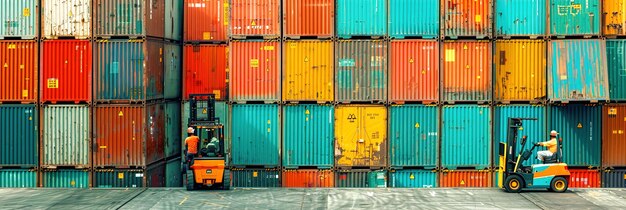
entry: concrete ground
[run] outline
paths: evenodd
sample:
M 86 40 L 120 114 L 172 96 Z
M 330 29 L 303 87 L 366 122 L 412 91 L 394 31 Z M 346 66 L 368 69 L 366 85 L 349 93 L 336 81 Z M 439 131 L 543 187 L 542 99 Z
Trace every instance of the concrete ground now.
M 163 188 L 160 189 L 0 189 L 0 209 L 210 209 L 348 209 L 536 209 L 626 209 L 626 189 L 571 189 L 564 193 L 552 193 L 544 191 L 528 191 L 518 194 L 506 193 L 497 189 L 465 189 L 447 188 L 417 189 L 383 188 L 377 189 L 299 189 L 281 188 L 259 189 L 235 189 L 228 191 L 197 191 L 189 192 L 181 188 Z

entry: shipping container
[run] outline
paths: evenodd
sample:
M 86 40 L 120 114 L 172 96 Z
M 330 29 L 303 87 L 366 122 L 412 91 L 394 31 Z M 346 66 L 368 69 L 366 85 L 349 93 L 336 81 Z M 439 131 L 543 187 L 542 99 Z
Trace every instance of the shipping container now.
M 200 0 L 184 0 L 184 41 L 228 41 L 228 31 L 230 15 L 229 4 L 229 0 L 216 0 L 212 1 Z
M 546 53 L 546 43 L 542 40 L 499 40 L 495 42 L 494 62 L 495 68 L 495 83 L 494 94 L 495 100 L 500 102 L 521 101 L 526 101 L 539 102 L 545 100 L 546 96 Z
M 520 36 L 534 38 L 546 36 L 547 10 L 546 5 L 548 0 L 499 0 L 497 1 L 493 1 L 495 5 L 495 12 L 494 16 L 495 20 L 495 32 L 497 37 L 518 37 Z
M 423 0 L 419 1 L 411 0 L 389 0 L 389 14 L 388 18 L 389 36 L 393 38 L 401 39 L 406 38 L 415 38 L 419 37 L 424 38 L 438 38 L 440 25 L 439 24 L 439 0 Z
M 282 187 L 293 188 L 313 188 L 334 187 L 334 174 L 332 170 L 302 169 L 298 170 L 283 170 L 282 175 Z
M 42 38 L 55 39 L 65 37 L 69 37 L 77 39 L 86 39 L 91 37 L 91 22 L 92 18 L 91 14 L 92 10 L 92 0 L 41 0 L 42 5 L 41 12 L 41 23 L 43 30 Z
M 165 0 L 165 4 L 164 27 L 165 31 L 164 38 L 171 40 L 180 41 L 182 40 L 183 26 L 183 20 L 184 16 L 183 11 L 184 0 Z
M 600 36 L 600 20 L 601 16 L 600 9 L 601 0 L 550 0 L 550 14 L 549 18 L 550 24 L 550 35 L 557 36 L 579 36 L 583 35 L 588 36 Z
M 165 187 L 182 187 L 183 180 L 182 173 L 182 162 L 181 158 L 178 158 L 167 161 L 166 165 L 166 169 L 165 180 L 166 180 Z
M 602 108 L 596 105 L 580 104 L 572 104 L 568 105 L 553 105 L 549 111 L 549 125 L 548 130 L 555 130 L 559 133 L 558 137 L 563 139 L 563 161 L 570 166 L 600 166 L 601 160 L 602 119 L 601 114 Z M 544 148 L 539 149 L 544 151 Z
M 5 23 L 4 27 L 0 27 L 0 39 L 11 38 L 34 39 L 38 37 L 39 27 L 39 0 L 5 0 L 0 2 L 0 10 L 3 15 L 2 18 Z
M 499 166 L 500 161 L 499 158 L 499 143 L 507 143 L 507 138 L 508 118 L 535 118 L 538 120 L 525 120 L 521 123 L 523 129 L 519 129 L 518 133 L 518 137 L 527 136 L 528 138 L 526 145 L 526 149 L 531 148 L 534 143 L 548 141 L 549 139 L 549 131 L 546 130 L 547 122 L 546 107 L 542 105 L 499 105 L 494 108 L 494 124 L 493 128 L 495 137 L 493 146 L 494 162 L 494 166 Z M 532 164 L 540 164 L 542 163 L 534 157 L 524 162 L 529 165 Z M 521 147 L 518 142 L 517 147 L 516 156 L 521 151 Z M 540 150 L 544 150 L 541 148 L 537 148 L 532 151 L 534 155 Z
M 332 168 L 334 163 L 334 107 L 331 105 L 319 105 L 303 104 L 301 105 L 287 105 L 282 107 L 283 111 L 282 127 L 283 145 L 282 166 L 288 168 L 296 168 L 300 166 L 314 166 L 320 168 Z
M 280 122 L 280 109 L 278 105 L 274 104 L 245 104 L 243 105 L 233 105 L 232 110 L 232 139 L 231 152 L 232 166 L 264 166 L 275 167 L 280 165 Z
M 93 173 L 93 188 L 139 188 L 143 187 L 143 180 L 144 174 L 142 169 L 95 169 Z
M 599 170 L 595 169 L 569 169 L 570 174 L 571 174 L 569 178 L 568 183 L 569 188 L 599 188 L 601 185 L 601 176 Z
M 41 186 L 47 188 L 89 188 L 89 173 L 87 169 L 82 169 L 78 170 L 72 169 L 58 169 L 60 170 L 52 169 L 46 169 L 41 172 Z
M 176 156 L 180 157 L 182 149 L 180 145 L 183 145 L 182 139 L 180 135 L 181 131 L 186 131 L 187 126 L 181 127 L 181 106 L 180 102 L 176 101 L 170 101 L 165 103 L 164 107 L 165 113 L 165 126 L 164 135 L 165 139 L 164 146 L 165 151 L 164 152 L 166 158 L 168 158 Z
M 591 40 L 552 40 L 551 45 L 548 49 L 548 55 L 551 56 L 548 61 L 548 96 L 551 101 L 601 101 L 608 100 L 609 96 L 609 91 L 607 67 L 607 62 L 605 40 L 593 39 Z
M 232 141 L 231 136 L 231 106 L 227 102 L 223 102 L 217 101 L 215 104 L 215 116 L 220 119 L 220 121 L 224 126 L 225 150 L 227 154 L 230 154 L 231 149 L 230 145 Z M 185 146 L 184 141 L 188 136 L 186 129 L 188 127 L 189 117 L 190 111 L 189 102 L 182 102 L 181 124 L 181 128 L 183 128 L 178 131 L 181 132 L 181 151 L 183 151 Z M 207 136 L 209 134 L 204 132 L 203 136 Z M 227 160 L 227 165 L 229 165 L 228 162 L 230 160 Z
M 626 170 L 622 169 L 620 170 L 607 170 L 602 172 L 602 187 L 605 188 L 626 188 Z
M 181 83 L 186 82 L 181 79 L 182 69 L 181 69 L 183 57 L 182 50 L 182 46 L 180 44 L 172 42 L 165 42 L 164 47 L 164 60 L 164 85 L 163 83 L 164 97 L 166 99 L 181 99 Z
M 608 76 L 608 80 L 610 100 L 615 101 L 626 101 L 626 55 L 624 54 L 626 51 L 626 40 L 618 40 L 612 39 L 606 41 L 606 45 Z
M 232 187 L 253 188 L 260 188 L 281 187 L 281 178 L 280 180 L 281 171 L 278 169 L 241 169 L 233 168 L 231 172 L 232 180 L 231 179 Z
M 395 188 L 435 188 L 438 186 L 437 179 L 437 173 L 431 170 L 407 169 L 403 170 L 397 170 L 389 172 L 390 181 L 389 179 L 390 187 Z
M 492 93 L 491 69 L 492 65 L 491 59 L 492 53 L 491 41 L 448 41 L 443 44 L 444 50 L 443 55 L 444 59 L 443 66 L 443 100 L 452 102 L 461 101 L 490 101 Z
M 5 102 L 9 101 L 14 102 L 24 102 L 33 103 L 37 101 L 38 93 L 38 55 L 38 41 L 0 41 L 0 63 L 3 69 L 0 73 L 0 102 Z
M 32 169 L 0 169 L 0 188 L 33 188 L 37 187 L 37 172 Z
M 306 101 L 329 102 L 334 101 L 334 89 L 333 82 L 334 76 L 333 41 L 314 41 L 285 41 L 283 47 L 284 57 L 283 62 L 282 85 L 282 101 Z
M 306 37 L 329 38 L 334 36 L 335 22 L 335 0 L 282 0 L 283 8 L 283 28 L 285 37 L 298 38 Z
M 387 1 L 377 0 L 336 0 L 336 24 L 337 36 L 341 38 L 350 38 L 354 36 L 369 36 L 378 37 L 387 35 L 387 11 L 388 13 Z
M 335 167 L 385 167 L 387 163 L 387 108 L 383 106 L 363 105 L 344 105 L 335 107 Z
M 412 105 L 403 105 L 401 106 L 391 106 L 389 110 L 389 153 L 390 165 L 392 168 L 413 167 L 417 166 L 429 168 L 436 168 L 438 161 L 439 124 L 440 120 L 439 115 L 439 108 L 436 106 Z
M 626 151 L 626 104 L 621 104 L 619 105 L 613 104 L 611 105 L 604 105 L 602 112 L 602 166 L 607 167 L 626 167 L 626 156 L 623 151 Z
M 493 187 L 493 173 L 488 171 L 480 170 L 460 170 L 458 171 L 444 171 L 439 173 L 439 186 L 442 187 L 462 187 L 460 188 L 473 187 L 486 188 Z
M 26 168 L 32 168 L 38 166 L 39 159 L 38 155 L 39 141 L 39 120 L 38 107 L 35 105 L 0 105 L 0 146 L 0 166 L 16 166 Z
M 164 37 L 165 33 L 165 0 L 94 0 L 94 13 L 93 17 L 94 27 L 94 34 L 98 37 L 105 37 L 109 38 L 113 37 L 136 38 L 140 38 L 148 36 L 155 37 Z M 175 0 L 166 0 L 173 1 Z
M 491 36 L 492 32 L 492 0 L 440 0 L 442 10 L 441 14 L 442 22 L 441 30 L 442 36 L 453 38 L 464 37 L 475 37 L 480 39 Z
M 73 166 L 79 168 L 87 168 L 90 166 L 89 157 L 91 153 L 90 148 L 91 113 L 89 105 L 45 105 L 41 107 L 41 119 L 42 129 L 41 127 L 42 143 L 41 154 L 42 158 L 41 163 L 42 167 L 67 166 Z
M 158 161 L 164 159 L 164 127 L 165 117 L 163 104 L 149 104 L 145 105 L 96 105 L 94 112 L 94 117 L 93 156 L 93 166 L 97 168 L 108 167 L 124 168 L 131 167 L 142 167 Z
M 163 49 L 164 45 L 162 41 L 150 39 L 144 40 L 97 40 L 94 58 L 95 67 L 94 70 L 95 75 L 94 79 L 95 83 L 94 89 L 96 102 L 119 101 L 138 101 L 160 99 L 164 97 L 163 78 L 164 69 L 163 60 Z
M 149 187 L 165 187 L 166 181 L 166 163 L 167 162 L 163 161 L 162 162 L 158 162 L 150 166 L 148 166 L 145 170 L 144 177 L 145 175 L 144 182 L 144 186 Z
M 228 81 L 227 77 L 228 67 L 228 45 L 184 45 L 184 65 L 183 76 L 184 80 L 183 91 L 183 99 L 187 101 L 190 94 L 203 94 L 210 93 L 214 94 L 217 100 L 228 100 Z
M 448 105 L 443 107 L 442 111 L 443 119 L 442 123 L 441 156 L 441 166 L 449 169 L 466 168 L 483 169 L 489 167 L 491 163 L 491 156 L 492 124 L 491 111 L 489 106 L 475 105 Z
M 385 102 L 387 99 L 387 64 L 388 42 L 380 40 L 342 40 L 337 43 L 335 50 L 335 61 L 337 65 L 335 75 L 335 100 L 339 102 L 356 102 L 360 101 L 375 102 Z
M 233 37 L 262 36 L 265 38 L 277 38 L 281 36 L 281 0 L 230 0 L 230 35 Z
M 383 170 L 356 169 L 352 170 L 337 170 L 334 176 L 335 182 L 335 187 L 342 188 L 387 188 L 387 171 Z
M 621 36 L 626 35 L 626 31 L 624 29 L 626 26 L 626 16 L 623 14 L 626 9 L 626 3 L 622 0 L 604 0 L 602 3 L 602 21 L 603 35 L 608 36 Z
M 42 42 L 41 71 L 41 102 L 50 102 L 54 103 L 61 102 L 75 102 L 73 103 L 85 102 L 90 103 L 92 91 L 92 43 L 88 40 L 47 40 Z
M 389 101 L 399 103 L 415 101 L 430 102 L 435 102 L 439 100 L 439 77 L 440 73 L 439 62 L 439 43 L 435 40 L 395 40 L 390 42 L 391 48 L 389 58 L 390 62 L 389 71 Z
M 229 90 L 231 101 L 280 101 L 281 56 L 280 41 L 238 41 L 230 43 L 230 62 L 229 67 L 233 68 L 229 73 Z

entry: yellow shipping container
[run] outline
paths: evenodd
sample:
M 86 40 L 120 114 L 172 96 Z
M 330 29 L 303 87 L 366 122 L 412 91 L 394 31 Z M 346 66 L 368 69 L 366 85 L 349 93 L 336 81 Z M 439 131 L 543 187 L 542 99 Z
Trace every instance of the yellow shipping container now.
M 626 16 L 623 14 L 626 9 L 626 0 L 603 0 L 603 20 L 604 18 L 603 25 L 603 31 L 604 35 L 609 35 L 607 36 L 615 35 L 613 36 L 620 35 L 626 35 L 626 30 L 623 28 L 626 27 Z
M 496 48 L 494 60 L 496 84 L 494 96 L 496 101 L 502 102 L 519 101 L 537 101 L 544 100 L 546 96 L 546 42 L 542 40 L 502 40 L 496 42 Z
M 386 166 L 387 160 L 387 110 L 385 106 L 363 105 L 341 105 L 336 107 L 335 112 L 335 163 L 337 167 L 382 167 Z
M 282 97 L 283 101 L 306 101 L 329 102 L 334 100 L 334 84 L 333 75 L 334 71 L 333 52 L 333 41 L 286 41 L 283 46 L 285 59 L 283 59 L 284 64 L 282 81 L 283 86 Z

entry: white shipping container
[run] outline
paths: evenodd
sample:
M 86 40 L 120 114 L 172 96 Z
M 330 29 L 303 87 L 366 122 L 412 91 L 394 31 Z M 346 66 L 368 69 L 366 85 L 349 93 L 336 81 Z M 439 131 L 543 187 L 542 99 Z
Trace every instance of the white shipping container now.
M 60 37 L 74 37 L 78 39 L 85 39 L 91 37 L 91 0 L 42 0 L 43 7 L 42 8 L 42 18 L 43 32 L 42 36 L 46 38 L 52 39 Z

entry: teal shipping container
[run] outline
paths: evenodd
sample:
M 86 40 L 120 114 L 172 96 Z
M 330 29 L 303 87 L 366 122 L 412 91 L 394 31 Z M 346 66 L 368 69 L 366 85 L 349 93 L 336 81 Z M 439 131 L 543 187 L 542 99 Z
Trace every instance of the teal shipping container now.
M 281 171 L 278 169 L 241 169 L 233 168 L 231 172 L 232 180 L 231 179 L 232 187 L 253 188 L 257 188 L 280 187 L 281 183 L 280 177 Z
M 87 168 L 90 166 L 89 162 L 91 153 L 90 148 L 90 132 L 91 128 L 90 119 L 91 114 L 89 105 L 44 105 L 41 110 L 42 116 L 41 120 L 42 122 L 42 160 L 41 167 L 60 166 L 72 166 L 80 168 Z
M 439 132 L 439 109 L 437 106 L 415 105 L 395 105 L 390 107 L 389 116 L 389 147 L 390 167 L 397 168 L 417 166 L 429 168 L 433 168 L 437 166 Z
M 600 9 L 600 0 L 550 0 L 550 35 L 557 36 L 589 36 L 593 35 L 595 36 L 600 35 L 600 19 L 602 15 Z
M 63 169 L 57 170 L 44 170 L 42 173 L 42 181 L 41 186 L 48 188 L 86 188 L 90 187 L 89 184 L 89 174 L 88 170 Z
M 281 119 L 279 106 L 275 104 L 237 104 L 232 106 L 232 123 L 231 166 L 252 166 L 275 167 L 280 166 L 280 119 Z
M 495 7 L 495 28 L 496 36 L 501 37 L 513 37 L 517 36 L 532 37 L 538 37 L 545 36 L 546 34 L 547 13 L 546 0 L 499 0 L 494 1 Z
M 37 171 L 30 169 L 0 169 L 0 188 L 33 188 L 37 187 Z
M 143 170 L 137 169 L 96 169 L 93 173 L 93 187 L 98 188 L 139 188 L 143 187 Z
M 559 137 L 563 139 L 563 161 L 570 166 L 591 166 L 595 167 L 600 166 L 601 161 L 602 117 L 601 118 L 602 111 L 601 107 L 596 105 L 571 104 L 567 105 L 553 106 L 549 111 L 549 125 L 548 130 L 555 130 L 560 133 Z
M 183 26 L 183 10 L 184 0 L 165 0 L 165 38 L 171 40 L 180 41 L 182 40 Z
M 166 184 L 165 182 L 165 187 L 182 187 L 183 182 L 182 171 L 182 162 L 181 158 L 175 158 L 177 159 L 168 160 L 166 164 L 165 173 L 165 178 Z
M 499 164 L 499 149 L 498 144 L 502 142 L 506 143 L 508 122 L 508 118 L 538 118 L 534 121 L 526 120 L 521 123 L 523 123 L 522 128 L 518 132 L 519 137 L 524 136 L 528 136 L 528 138 L 525 149 L 530 149 L 534 143 L 541 142 L 549 140 L 549 133 L 546 129 L 547 123 L 547 116 L 546 107 L 542 105 L 499 105 L 494 108 L 494 136 L 495 134 L 494 143 L 494 162 L 497 167 Z M 525 162 L 526 165 L 541 163 L 534 157 Z M 518 151 L 514 154 L 519 154 L 521 148 L 518 143 Z M 534 155 L 540 148 L 536 148 L 533 152 Z
M 350 38 L 354 36 L 385 36 L 387 33 L 387 1 L 379 0 L 336 0 L 336 24 L 337 36 L 341 38 Z
M 609 99 L 609 92 L 606 50 L 605 41 L 598 39 L 590 39 L 584 40 L 552 40 L 548 49 L 549 60 L 548 61 L 548 96 L 550 101 L 604 101 Z
M 399 39 L 415 37 L 428 38 L 437 38 L 439 35 L 439 23 L 440 18 L 439 13 L 439 0 L 389 0 L 389 37 Z
M 38 107 L 35 105 L 0 105 L 0 146 L 0 166 L 10 166 L 28 168 L 37 167 L 39 160 L 38 156 L 39 140 L 39 136 Z
M 227 153 L 230 153 L 231 134 L 231 106 L 225 102 L 217 101 L 219 102 L 215 102 L 215 116 L 220 119 L 220 122 L 224 125 L 224 129 L 225 149 Z M 186 128 L 188 128 L 189 116 L 190 112 L 189 108 L 189 102 L 182 102 L 181 123 L 181 128 L 180 132 L 181 136 L 181 151 L 183 151 L 185 146 L 184 145 L 184 141 L 188 136 L 186 132 Z M 208 134 L 204 132 L 203 136 L 207 136 Z
M 164 91 L 164 99 L 181 99 L 181 85 L 183 81 L 181 80 L 182 72 L 182 46 L 176 43 L 170 42 L 166 42 L 164 45 L 164 83 L 163 87 Z
M 344 188 L 387 188 L 387 171 L 385 170 L 354 169 L 356 170 L 339 170 L 335 172 L 335 187 Z
M 165 140 L 164 144 L 165 152 L 165 157 L 168 158 L 175 156 L 180 156 L 181 152 L 182 138 L 179 133 L 182 131 L 186 131 L 186 127 L 181 127 L 181 106 L 180 102 L 176 101 L 170 101 L 165 103 Z
M 391 187 L 396 188 L 433 188 L 437 187 L 437 173 L 430 170 L 410 169 L 405 169 L 403 170 L 397 170 L 389 172 L 389 176 L 390 178 L 389 182 Z
M 612 39 L 606 41 L 607 65 L 608 71 L 610 100 L 615 101 L 626 101 L 626 40 L 620 40 Z
M 165 19 L 166 2 L 171 1 L 180 1 L 178 0 L 93 0 L 93 23 L 94 21 L 93 30 L 95 35 L 99 37 L 123 37 L 140 38 L 148 36 L 155 37 L 164 37 L 166 31 L 165 24 Z M 174 27 L 170 23 L 169 27 Z M 171 2 L 168 6 L 172 6 Z M 179 17 L 177 20 L 183 19 Z
M 38 0 L 4 0 L 0 2 L 0 14 L 2 14 L 2 27 L 0 27 L 0 39 L 10 38 L 35 39 L 38 35 L 39 27 L 38 23 L 39 15 L 39 9 Z
M 441 158 L 441 166 L 448 169 L 466 168 L 483 169 L 490 166 L 491 151 L 491 111 L 489 106 L 477 105 L 448 105 L 443 107 L 442 114 L 443 119 L 442 123 Z
M 329 105 L 301 104 L 303 105 L 289 105 L 283 106 L 283 130 L 283 145 L 282 166 L 288 168 L 296 168 L 300 166 L 314 166 L 318 168 L 331 168 L 334 163 L 334 107 Z

